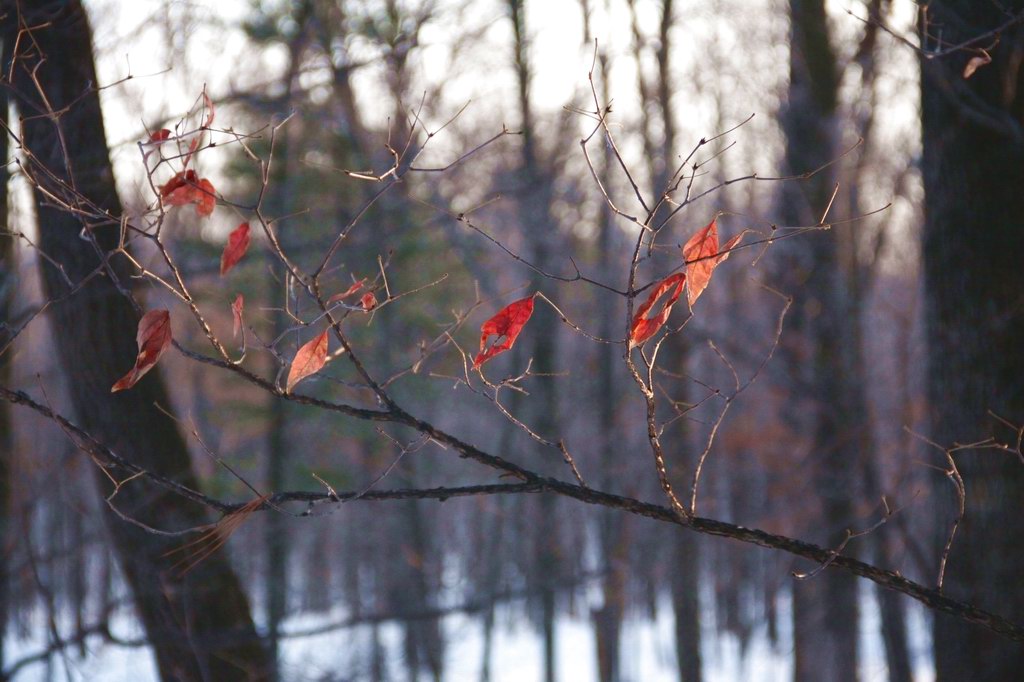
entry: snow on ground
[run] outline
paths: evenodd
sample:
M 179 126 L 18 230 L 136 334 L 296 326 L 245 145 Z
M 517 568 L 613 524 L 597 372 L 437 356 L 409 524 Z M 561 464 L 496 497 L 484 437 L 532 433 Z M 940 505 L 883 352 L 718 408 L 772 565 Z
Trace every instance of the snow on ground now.
M 372 635 L 371 626 L 362 625 L 304 637 L 287 638 L 283 641 L 282 670 L 289 682 L 368 679 L 363 652 L 368 650 Z M 742 657 L 739 643 L 733 636 L 715 636 L 712 618 L 705 618 L 702 654 L 707 682 L 787 682 L 792 674 L 792 634 L 784 626 L 777 648 L 772 648 L 763 631 L 756 633 Z M 676 678 L 671 610 L 666 602 L 655 621 L 628 620 L 622 634 L 622 678 L 624 682 L 674 682 Z M 158 680 L 149 649 L 105 646 L 93 639 L 83 660 L 76 649 L 67 650 L 68 675 L 62 657 L 53 657 L 48 679 L 90 682 L 146 682 Z M 512 616 L 508 606 L 497 609 L 491 668 L 493 682 L 530 682 L 542 679 L 542 640 L 528 624 Z M 557 663 L 560 681 L 573 682 L 597 679 L 594 632 L 587 618 L 566 616 L 557 620 Z M 479 680 L 483 642 L 480 618 L 457 614 L 443 619 L 446 645 L 445 679 L 451 682 Z M 879 630 L 879 613 L 872 589 L 866 583 L 862 587 L 862 617 L 861 681 L 886 682 L 887 673 Z M 929 623 L 924 610 L 913 606 L 908 613 L 916 682 L 932 682 Z M 47 628 L 41 614 L 32 625 L 32 637 L 9 640 L 4 659 L 8 664 L 47 647 Z M 393 679 L 404 679 L 401 655 L 401 628 L 396 622 L 379 625 L 378 636 L 389 653 L 384 662 Z M 341 608 L 327 614 L 298 615 L 285 622 L 285 631 L 297 632 L 343 620 L 348 614 Z M 27 667 L 14 677 L 15 682 L 45 682 L 48 678 L 47 664 L 40 662 Z M 130 640 L 143 634 L 124 615 L 111 623 L 113 632 Z M 781 621 L 788 622 L 789 604 L 780 604 Z M 70 632 L 69 624 L 59 624 L 60 632 Z

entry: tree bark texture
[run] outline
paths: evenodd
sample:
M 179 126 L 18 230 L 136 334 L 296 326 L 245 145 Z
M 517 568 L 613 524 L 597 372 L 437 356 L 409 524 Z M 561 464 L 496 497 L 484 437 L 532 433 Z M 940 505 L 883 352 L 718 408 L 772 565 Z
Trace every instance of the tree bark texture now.
M 20 114 L 26 168 L 43 189 L 77 207 L 88 201 L 106 211 L 110 219 L 91 223 L 47 198 L 38 186 L 35 193 L 40 249 L 62 267 L 41 265 L 46 296 L 55 299 L 69 293 L 68 280 L 77 286 L 101 264 L 101 256 L 117 247 L 121 209 L 110 162 L 98 95 L 90 25 L 79 0 L 3 3 L 2 40 L 17 47 L 14 64 L 3 63 L 4 76 L 14 73 L 9 88 Z M 55 336 L 59 364 L 67 376 L 71 402 L 80 425 L 126 460 L 191 487 L 197 486 L 185 443 L 175 423 L 156 406 L 171 407 L 160 371 L 152 371 L 131 390 L 111 395 L 111 385 L 130 368 L 137 352 L 135 340 L 139 314 L 113 280 L 128 285 L 124 260 L 115 258 L 109 271 L 90 279 L 78 293 L 49 307 L 49 320 Z M 150 533 L 109 513 L 106 522 L 163 680 L 264 680 L 270 667 L 251 619 L 247 598 L 223 553 L 211 556 L 186 575 L 172 566 L 178 558 L 166 554 L 188 541 Z M 123 484 L 110 501 L 120 512 L 143 524 L 164 529 L 195 527 L 209 522 L 202 509 L 140 479 Z M 96 467 L 94 479 L 103 498 L 112 495 L 111 480 Z M 126 477 L 116 466 L 106 471 L 117 480 Z
M 806 393 L 813 406 L 811 428 L 814 435 L 808 468 L 810 493 L 821 501 L 814 531 L 820 531 L 826 546 L 838 546 L 853 518 L 851 486 L 857 477 L 857 448 L 849 419 L 855 416 L 848 403 L 852 381 L 850 362 L 850 335 L 844 332 L 852 320 L 843 319 L 846 306 L 836 235 L 830 233 L 810 234 L 786 246 L 794 261 L 790 284 L 800 294 L 793 315 L 801 340 L 803 356 L 797 366 L 806 367 Z M 824 0 L 790 0 L 790 85 L 781 120 L 786 139 L 785 161 L 788 173 L 801 173 L 814 170 L 839 157 L 839 134 L 837 118 L 839 73 L 829 34 Z M 795 659 L 794 675 L 797 682 L 818 680 L 826 669 L 836 682 L 855 682 L 857 673 L 858 598 L 855 581 L 827 570 L 811 578 L 793 584 Z M 809 178 L 787 184 L 783 199 L 783 219 L 790 225 L 816 225 L 828 204 L 836 178 L 834 166 Z
M 1024 28 L 1019 23 L 1004 31 L 990 51 L 992 61 L 965 80 L 964 66 L 977 52 L 960 51 L 922 62 L 923 175 L 926 195 L 924 246 L 927 333 L 930 341 L 929 384 L 933 439 L 944 446 L 978 441 L 991 436 L 1003 442 L 1016 441 L 1016 434 L 992 416 L 992 412 L 1016 424 L 1024 423 L 1024 244 L 1024 71 Z M 1013 453 L 974 449 L 953 455 L 966 487 L 966 511 L 949 556 L 944 589 L 951 595 L 1017 619 L 1024 615 L 1024 597 L 1019 570 L 1024 557 L 1024 518 L 1020 509 L 1024 493 L 1024 464 Z M 1019 679 L 1024 666 L 1024 647 L 939 614 L 933 623 L 938 681 Z M 944 44 L 955 44 L 991 30 L 1024 9 L 1022 0 L 1003 0 L 1001 11 L 994 2 L 970 0 L 933 0 L 921 25 L 926 48 L 935 47 L 934 36 L 941 34 Z M 937 479 L 935 495 L 943 506 L 942 544 L 957 513 L 956 493 L 945 478 Z

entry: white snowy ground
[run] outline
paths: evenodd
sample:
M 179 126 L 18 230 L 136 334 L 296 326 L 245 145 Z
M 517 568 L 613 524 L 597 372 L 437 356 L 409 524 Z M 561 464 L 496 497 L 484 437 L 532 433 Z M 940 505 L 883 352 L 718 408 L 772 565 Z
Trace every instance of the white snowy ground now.
M 714 625 L 705 617 L 703 660 L 707 682 L 788 682 L 792 673 L 791 632 L 781 631 L 779 648 L 771 649 L 763 632 L 757 634 L 742 659 L 737 641 L 731 637 L 713 637 Z M 318 635 L 287 639 L 283 643 L 282 669 L 288 682 L 364 679 L 347 652 L 367 646 L 371 634 L 368 625 Z M 624 629 L 622 647 L 622 679 L 626 682 L 674 682 L 677 678 L 672 647 L 672 621 L 666 604 L 658 621 L 628 621 Z M 75 649 L 67 651 L 67 667 L 60 655 L 52 658 L 51 679 L 64 681 L 145 682 L 158 680 L 149 649 L 105 646 L 91 650 L 83 660 Z M 541 639 L 524 623 L 510 625 L 508 616 L 498 611 L 491 668 L 493 682 L 529 682 L 542 679 Z M 446 650 L 445 679 L 451 682 L 479 680 L 482 645 L 480 619 L 456 615 L 445 618 Z M 561 682 L 587 682 L 596 678 L 593 632 L 587 619 L 565 617 L 558 621 L 557 663 Z M 862 588 L 862 682 L 886 682 L 887 674 L 878 627 L 879 612 L 871 590 L 865 584 Z M 909 620 L 916 682 L 932 682 L 929 629 L 923 609 L 911 607 Z M 5 659 L 8 664 L 47 646 L 45 625 L 41 619 L 34 638 L 8 641 Z M 293 617 L 285 625 L 286 631 L 304 630 L 345 618 L 345 612 Z M 18 682 L 47 682 L 47 665 L 40 663 L 25 667 L 14 679 Z M 400 627 L 387 624 L 380 626 L 380 637 L 389 650 L 400 656 Z M 112 629 L 120 636 L 134 637 L 142 634 L 129 622 L 112 623 Z M 399 660 L 388 660 L 393 679 L 403 679 L 404 667 Z M 786 604 L 782 604 L 781 620 L 787 622 Z

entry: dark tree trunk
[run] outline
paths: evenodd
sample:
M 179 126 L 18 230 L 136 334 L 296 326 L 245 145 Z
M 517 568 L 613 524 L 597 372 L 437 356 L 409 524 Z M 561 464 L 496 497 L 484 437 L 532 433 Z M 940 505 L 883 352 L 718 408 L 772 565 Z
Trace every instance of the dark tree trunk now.
M 800 295 L 794 314 L 804 350 L 803 365 L 809 368 L 807 375 L 808 396 L 812 404 L 813 423 L 808 426 L 814 435 L 809 468 L 813 483 L 812 493 L 821 501 L 814 530 L 826 545 L 838 546 L 854 516 L 850 489 L 857 476 L 858 449 L 853 434 L 857 408 L 850 403 L 853 369 L 848 361 L 857 350 L 846 331 L 849 324 L 836 236 L 826 233 L 804 236 L 786 249 L 794 261 L 789 283 Z M 786 167 L 791 174 L 814 170 L 839 156 L 837 114 L 839 77 L 834 50 L 830 42 L 824 0 L 790 0 L 790 79 L 788 99 L 781 116 L 786 139 Z M 795 678 L 798 682 L 821 679 L 822 671 L 830 670 L 830 678 L 839 682 L 853 682 L 857 675 L 858 606 L 856 584 L 851 578 L 833 571 L 826 571 L 793 585 Z M 829 201 L 836 175 L 831 168 L 801 182 L 788 184 L 784 195 L 783 218 L 789 225 L 812 225 L 818 222 Z
M 7 385 L 11 372 L 10 361 L 13 354 L 6 347 L 10 341 L 13 330 L 6 325 L 14 323 L 11 316 L 14 291 L 17 285 L 17 254 L 14 238 L 0 235 L 0 384 Z M 11 460 L 14 446 L 9 404 L 0 407 L 0 556 L 9 557 L 8 544 L 10 509 L 10 484 Z M 9 612 L 8 572 L 7 561 L 0 561 L 0 672 L 4 669 L 4 648 Z M 9 175 L 6 162 L 0 170 L 0 231 L 6 232 L 8 228 L 8 185 Z M 6 124 L 8 120 L 9 100 L 7 90 L 0 88 L 0 119 Z M 9 139 L 5 131 L 0 131 L 0 160 L 6 161 L 9 157 Z M 8 51 L 6 42 L 3 47 L 5 56 Z M 7 63 L 5 58 L 0 64 Z
M 15 40 L 20 26 L 34 29 L 21 34 L 11 90 L 22 118 L 22 136 L 30 171 L 47 190 L 77 206 L 82 202 L 47 176 L 44 168 L 108 213 L 110 220 L 86 225 L 74 213 L 54 206 L 38 189 L 35 194 L 41 250 L 61 265 L 71 282 L 79 283 L 100 264 L 100 254 L 116 247 L 122 209 L 116 193 L 96 87 L 90 26 L 79 0 L 4 4 L 3 43 Z M 270 667 L 250 617 L 248 601 L 224 554 L 214 555 L 185 576 L 170 566 L 175 560 L 164 555 L 184 542 L 150 533 L 107 513 L 108 527 L 164 680 L 264 680 Z M 108 274 L 93 279 L 73 297 L 49 307 L 59 364 L 67 375 L 70 397 L 80 425 L 127 460 L 192 487 L 198 486 L 184 441 L 173 422 L 156 407 L 170 405 L 159 371 L 150 372 L 133 390 L 111 395 L 110 387 L 130 367 L 136 355 L 135 336 L 139 315 Z M 209 522 L 200 509 L 139 479 L 124 485 L 111 502 L 121 511 L 142 523 L 161 528 L 193 527 Z M 42 265 L 46 296 L 56 298 L 69 292 L 64 276 L 54 266 Z M 97 469 L 94 478 L 102 496 L 111 495 L 110 480 Z M 113 269 L 122 284 L 128 282 L 122 260 Z M 96 244 L 79 236 L 90 229 Z M 4 63 L 3 74 L 13 73 L 11 65 Z M 38 92 L 32 76 L 36 77 L 44 93 Z M 123 472 L 109 470 L 113 477 L 123 477 Z
M 530 90 L 533 72 L 529 54 L 529 40 L 523 0 L 507 0 L 514 36 L 513 55 L 518 97 L 517 101 L 521 123 L 522 143 L 518 191 L 519 215 L 532 261 L 541 270 L 550 270 L 551 253 L 558 240 L 556 225 L 551 213 L 553 179 L 549 168 L 544 165 L 540 155 Z M 551 527 L 535 536 L 535 567 L 538 578 L 539 603 L 543 644 L 544 682 L 556 682 L 557 611 L 556 586 L 559 569 L 559 556 L 556 503 L 554 496 L 541 496 L 537 502 L 540 515 Z M 536 376 L 531 409 L 535 431 L 546 439 L 557 438 L 556 431 L 559 425 L 557 384 L 555 378 L 560 323 L 547 305 L 538 305 L 534 317 L 534 342 L 532 348 L 532 373 Z M 534 272 L 531 276 L 531 290 L 539 290 L 546 280 Z M 550 459 L 553 451 L 539 446 L 538 460 Z
M 598 510 L 596 514 L 599 552 L 604 571 L 601 578 L 602 606 L 592 611 L 599 682 L 620 682 L 620 644 L 622 624 L 625 613 L 629 542 L 623 517 L 608 510 Z M 596 407 L 599 456 L 598 487 L 609 490 L 616 480 L 620 463 L 615 457 L 622 438 L 616 420 L 619 393 L 614 369 L 619 362 L 620 351 L 614 346 L 602 344 L 596 348 L 597 362 L 592 399 Z M 615 281 L 614 261 L 619 243 L 615 218 L 606 203 L 601 201 L 600 225 L 597 243 L 599 272 L 606 281 Z M 612 339 L 621 321 L 619 308 L 601 304 L 598 308 L 599 336 Z M 608 58 L 604 51 L 598 51 L 596 72 L 601 102 L 609 102 L 610 96 Z M 608 145 L 601 146 L 599 174 L 604 187 L 612 186 L 611 172 L 613 161 Z M 588 0 L 581 0 L 584 24 L 583 49 L 593 49 L 591 30 L 591 9 Z
M 699 539 L 695 533 L 676 533 L 674 537 L 671 586 L 673 610 L 675 615 L 674 631 L 678 669 L 680 682 L 698 682 L 702 680 L 701 631 L 701 622 L 699 604 Z
M 287 614 L 288 604 L 288 580 L 287 561 L 289 548 L 286 519 L 283 515 L 274 513 L 264 519 L 264 542 L 266 553 L 265 597 L 266 630 L 268 655 L 272 666 L 270 678 L 276 682 L 280 679 L 280 638 L 281 624 Z M 266 489 L 270 491 L 284 490 L 285 476 L 284 464 L 287 454 L 287 404 L 280 400 L 274 400 L 269 407 L 270 417 L 267 436 Z M 283 315 L 279 313 L 275 318 L 275 332 L 281 329 Z
M 972 52 L 958 52 L 922 63 L 923 174 L 926 195 L 923 249 L 927 298 L 926 323 L 930 346 L 929 381 L 933 439 L 943 444 L 974 442 L 992 435 L 1003 442 L 1016 440 L 1012 431 L 992 417 L 992 412 L 1016 424 L 1024 423 L 1024 238 L 1024 71 L 1024 28 L 1019 24 L 1003 32 L 991 53 L 992 60 L 967 81 L 961 74 Z M 973 450 L 954 455 L 966 486 L 966 513 L 952 549 L 944 587 L 951 595 L 1012 618 L 1024 615 L 1024 591 L 1021 587 L 1020 568 L 1024 559 L 1024 519 L 1020 508 L 1024 493 L 1024 464 L 1014 455 L 991 450 Z M 1024 647 L 937 613 L 933 626 L 938 680 L 1018 680 L 1024 667 Z M 1003 0 L 1004 12 L 993 3 L 974 0 L 935 0 L 929 4 L 931 34 L 941 30 L 942 39 L 951 45 L 992 29 L 1024 9 L 1023 0 Z M 956 513 L 955 494 L 946 479 L 937 480 L 936 497 L 947 504 L 941 517 L 945 534 Z
M 280 641 L 281 625 L 288 613 L 288 559 L 290 547 L 286 517 L 282 514 L 270 514 L 264 520 L 264 542 L 266 554 L 265 604 L 267 647 L 273 668 L 271 674 L 273 682 L 281 680 L 280 661 Z M 288 403 L 269 395 L 269 419 L 266 443 L 265 479 L 267 491 L 276 492 L 285 489 L 288 451 Z M 284 96 L 278 114 L 285 116 L 295 110 L 298 75 L 309 38 L 306 26 L 313 11 L 311 3 L 305 0 L 294 5 L 294 21 L 299 28 L 286 44 L 288 56 Z M 280 165 L 281 175 L 275 184 L 281 189 L 272 195 L 281 215 L 287 215 L 297 209 L 289 200 L 298 195 L 299 175 L 299 136 L 295 125 L 285 129 L 284 162 Z M 291 296 L 291 287 L 280 287 L 279 282 L 286 280 L 287 275 L 268 253 L 268 271 L 276 271 L 277 277 L 268 278 L 268 301 L 279 295 Z M 290 320 L 283 308 L 273 315 L 273 338 L 281 338 L 290 327 Z M 279 230 L 278 240 L 285 253 L 291 253 L 296 246 L 292 230 Z

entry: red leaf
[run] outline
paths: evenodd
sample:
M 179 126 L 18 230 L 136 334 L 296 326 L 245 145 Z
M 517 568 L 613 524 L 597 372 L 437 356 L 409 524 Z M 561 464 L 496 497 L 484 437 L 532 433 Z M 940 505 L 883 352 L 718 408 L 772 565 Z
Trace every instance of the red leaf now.
M 162 200 L 165 205 L 172 206 L 195 204 L 197 216 L 209 216 L 213 211 L 216 204 L 216 199 L 214 187 L 207 179 L 199 179 L 194 170 L 185 170 L 174 175 L 160 190 Z
M 221 277 L 229 271 L 237 264 L 247 251 L 250 243 L 250 227 L 248 222 L 243 222 L 234 230 L 230 234 L 221 257 L 220 270 Z
M 149 142 L 161 142 L 166 140 L 171 136 L 171 131 L 165 128 L 154 132 L 150 135 Z
M 373 310 L 377 305 L 377 301 L 373 292 L 367 292 L 361 297 L 360 302 L 361 305 L 364 310 L 367 311 Z
M 195 171 L 191 170 L 177 172 L 167 183 L 160 188 L 160 192 L 165 204 L 172 205 L 181 205 L 189 203 L 189 193 L 190 189 L 198 180 Z
M 366 282 L 366 278 L 363 278 L 351 285 L 345 292 L 333 295 L 328 299 L 327 303 L 328 305 L 345 299 L 353 295 L 362 289 Z
M 512 347 L 521 331 L 532 315 L 534 308 L 534 295 L 515 301 L 504 308 L 484 323 L 481 328 L 480 351 L 474 360 L 473 368 L 477 369 L 485 362 L 497 355 L 508 350 Z M 496 337 L 488 348 L 488 340 L 491 335 Z
M 233 317 L 233 337 L 237 338 L 238 335 L 243 325 L 243 320 L 244 300 L 243 296 L 240 292 L 231 306 Z
M 684 273 L 676 273 L 663 280 L 651 293 L 648 298 L 639 308 L 634 316 L 631 326 L 629 340 L 629 347 L 632 348 L 641 345 L 650 338 L 663 326 L 670 316 L 671 310 L 681 294 L 682 290 L 687 278 Z M 658 300 L 674 287 L 674 289 L 668 299 L 663 303 L 660 311 L 652 317 L 647 317 L 648 313 Z
M 111 389 L 112 393 L 131 388 L 152 368 L 171 342 L 172 338 L 168 311 L 159 309 L 147 312 L 139 321 L 137 332 L 137 344 L 139 351 L 134 366 L 130 372 L 116 382 Z
M 197 196 L 195 200 L 197 215 L 205 217 L 211 215 L 216 205 L 216 199 L 215 190 L 212 184 L 206 179 L 201 179 L 196 190 Z
M 301 347 L 296 354 L 293 360 L 286 383 L 286 392 L 290 392 L 301 380 L 318 372 L 325 365 L 328 346 L 328 332 L 326 328 L 322 333 Z
M 739 243 L 747 231 L 745 230 L 731 239 L 723 245 L 716 261 L 716 266 L 728 259 L 733 249 L 737 247 Z
M 694 234 L 684 246 L 682 252 L 686 265 L 689 278 L 688 287 L 688 302 L 691 307 L 707 286 L 717 263 L 716 257 L 719 245 L 717 229 L 717 218 L 714 218 L 706 227 Z
M 720 251 L 716 218 L 704 228 L 698 232 L 683 246 L 682 253 L 687 266 L 688 282 L 687 288 L 688 294 L 688 302 L 691 307 L 707 287 L 714 271 L 717 266 L 728 258 L 732 249 L 738 244 L 746 232 L 742 232 L 728 241 Z

